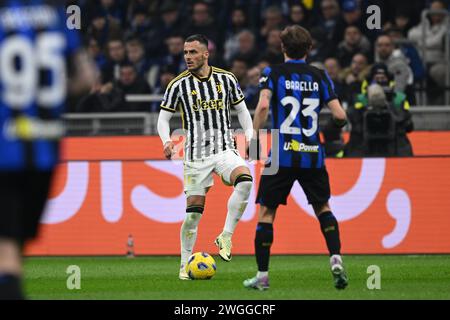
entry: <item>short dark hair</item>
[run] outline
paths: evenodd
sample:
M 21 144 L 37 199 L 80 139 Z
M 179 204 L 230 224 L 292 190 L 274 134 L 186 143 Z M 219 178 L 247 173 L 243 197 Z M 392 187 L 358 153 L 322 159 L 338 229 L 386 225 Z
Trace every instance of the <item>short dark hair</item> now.
M 312 39 L 310 33 L 304 28 L 300 26 L 296 25 L 292 25 L 285 28 L 280 35 L 284 50 L 287 56 L 291 58 L 298 59 L 303 58 L 309 52 L 312 45 Z
M 205 45 L 207 49 L 209 44 L 209 43 L 207 38 L 204 35 L 200 34 L 194 34 L 196 35 L 192 35 L 187 38 L 186 38 L 185 42 L 191 42 L 198 41 L 199 43 Z
M 137 70 L 135 66 L 135 65 L 128 61 L 124 61 L 124 62 L 120 64 L 120 69 L 125 68 L 132 68 L 134 72 L 137 72 Z
M 144 47 L 144 45 L 142 41 L 137 37 L 131 37 L 127 39 L 126 42 L 127 45 L 134 45 L 142 47 Z
M 113 36 L 109 38 L 108 37 L 107 44 L 110 44 L 112 42 L 122 42 L 120 43 L 124 45 L 125 43 L 122 37 L 114 36 Z

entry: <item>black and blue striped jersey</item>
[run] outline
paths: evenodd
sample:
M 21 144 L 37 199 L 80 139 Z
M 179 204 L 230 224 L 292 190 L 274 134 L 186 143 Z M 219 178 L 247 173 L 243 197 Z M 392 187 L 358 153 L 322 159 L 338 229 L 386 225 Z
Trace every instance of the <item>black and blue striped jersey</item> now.
M 272 96 L 270 105 L 272 117 L 272 129 L 279 129 L 279 167 L 308 168 L 324 168 L 325 153 L 319 137 L 319 114 L 323 104 L 337 98 L 332 81 L 325 72 L 315 67 L 306 64 L 304 60 L 290 60 L 282 64 L 265 68 L 260 79 L 260 89 L 268 89 L 272 91 Z
M 0 170 L 17 171 L 30 169 L 43 170 L 51 170 L 58 161 L 58 141 L 63 132 L 60 117 L 63 111 L 66 100 L 67 84 L 67 66 L 69 57 L 78 49 L 80 43 L 75 30 L 68 30 L 66 23 L 66 8 L 62 5 L 63 1 L 35 0 L 1 0 L 0 5 Z

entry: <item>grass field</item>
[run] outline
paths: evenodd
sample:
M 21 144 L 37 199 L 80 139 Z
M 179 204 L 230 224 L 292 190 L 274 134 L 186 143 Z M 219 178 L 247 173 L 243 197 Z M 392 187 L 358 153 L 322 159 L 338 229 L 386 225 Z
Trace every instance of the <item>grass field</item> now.
M 334 289 L 328 263 L 328 256 L 276 256 L 271 259 L 270 290 L 262 292 L 253 291 L 243 288 L 242 282 L 245 278 L 253 276 L 255 272 L 255 260 L 253 256 L 235 256 L 229 264 L 215 257 L 218 271 L 213 279 L 206 281 L 178 281 L 178 257 L 139 257 L 132 259 L 121 257 L 25 258 L 26 291 L 30 299 L 162 299 L 166 300 L 189 299 L 311 299 L 450 299 L 450 255 L 386 256 L 358 256 L 345 256 L 345 264 L 349 278 L 349 287 L 342 292 Z M 81 271 L 81 290 L 67 290 L 66 283 L 68 276 L 65 271 L 69 265 L 78 265 Z M 366 268 L 371 265 L 378 265 L 381 270 L 381 290 L 369 290 L 366 285 L 369 275 Z

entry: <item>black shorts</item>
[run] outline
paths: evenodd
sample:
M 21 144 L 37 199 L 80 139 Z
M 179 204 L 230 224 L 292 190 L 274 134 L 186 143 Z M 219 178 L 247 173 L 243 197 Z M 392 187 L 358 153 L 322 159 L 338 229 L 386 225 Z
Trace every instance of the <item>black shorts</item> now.
M 51 183 L 52 171 L 34 171 L 12 172 L 0 172 L 0 204 L 1 208 L 0 215 L 0 238 L 6 238 L 15 240 L 21 244 L 27 240 L 36 237 L 38 227 L 48 196 Z
M 259 184 L 258 194 L 255 202 L 275 210 L 279 205 L 286 205 L 286 201 L 294 182 L 298 181 L 302 188 L 310 204 L 322 204 L 327 202 L 330 197 L 330 188 L 328 172 L 325 167 L 318 169 L 314 168 L 312 169 L 292 168 L 280 167 L 276 175 L 262 175 Z

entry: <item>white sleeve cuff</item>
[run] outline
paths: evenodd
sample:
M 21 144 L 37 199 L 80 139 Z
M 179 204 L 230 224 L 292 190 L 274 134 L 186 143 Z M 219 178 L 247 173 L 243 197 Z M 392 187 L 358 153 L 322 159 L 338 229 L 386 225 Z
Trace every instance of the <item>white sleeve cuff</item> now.
M 171 141 L 170 134 L 170 126 L 169 122 L 173 115 L 173 113 L 165 110 L 161 110 L 159 114 L 159 116 L 157 126 L 158 133 L 160 137 L 163 144 L 163 145 L 166 143 Z

